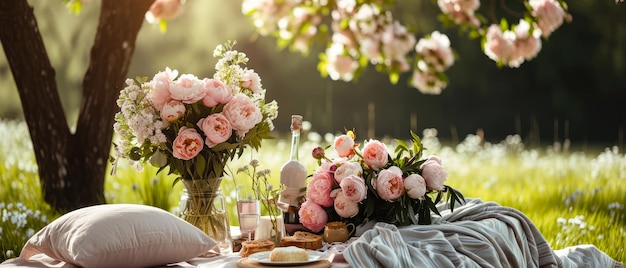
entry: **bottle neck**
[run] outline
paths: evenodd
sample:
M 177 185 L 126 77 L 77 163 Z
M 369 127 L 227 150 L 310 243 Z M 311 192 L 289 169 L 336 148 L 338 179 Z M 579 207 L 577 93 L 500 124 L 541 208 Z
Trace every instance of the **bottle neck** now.
M 291 153 L 290 151 L 290 160 L 293 160 L 298 161 L 298 151 L 300 135 L 300 131 L 299 129 L 297 130 L 292 130 Z

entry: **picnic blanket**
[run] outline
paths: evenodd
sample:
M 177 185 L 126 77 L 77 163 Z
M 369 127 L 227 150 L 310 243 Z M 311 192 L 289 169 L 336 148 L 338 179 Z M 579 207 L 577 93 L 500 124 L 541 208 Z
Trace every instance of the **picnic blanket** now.
M 375 223 L 360 230 L 367 230 L 343 252 L 343 256 L 352 267 L 623 267 L 623 265 L 591 245 L 582 245 L 554 251 L 533 223 L 522 213 L 512 208 L 503 206 L 493 202 L 483 202 L 479 199 L 468 199 L 467 203 L 451 212 L 445 205 L 439 206 L 442 216 L 433 217 L 433 225 L 416 225 L 401 227 L 385 223 Z

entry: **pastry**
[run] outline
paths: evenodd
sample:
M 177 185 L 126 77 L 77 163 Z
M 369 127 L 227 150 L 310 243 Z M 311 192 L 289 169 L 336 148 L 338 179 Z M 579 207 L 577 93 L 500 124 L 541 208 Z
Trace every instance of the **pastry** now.
M 307 249 L 316 250 L 322 247 L 322 236 L 303 231 L 296 231 L 293 236 L 286 236 L 281 239 L 281 246 L 286 247 L 291 246 L 295 246 L 300 248 Z
M 270 252 L 269 257 L 270 262 L 293 262 L 306 261 L 310 258 L 308 252 L 304 249 L 298 247 L 292 246 L 287 247 L 281 247 L 275 248 Z
M 273 250 L 275 245 L 273 241 L 266 239 L 262 239 L 264 240 L 259 240 L 245 241 L 241 243 L 242 248 L 241 249 L 240 254 L 242 258 L 248 257 L 250 255 L 259 252 L 269 251 Z

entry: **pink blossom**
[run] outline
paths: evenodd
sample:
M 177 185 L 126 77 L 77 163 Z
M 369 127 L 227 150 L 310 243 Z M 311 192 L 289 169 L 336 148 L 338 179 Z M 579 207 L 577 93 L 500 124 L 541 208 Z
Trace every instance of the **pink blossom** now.
M 337 168 L 335 171 L 334 176 L 336 182 L 341 183 L 344 178 L 354 175 L 355 176 L 360 176 L 363 172 L 363 170 L 360 164 L 356 162 L 346 162 L 346 163 L 339 166 Z
M 253 93 L 260 93 L 262 89 L 261 79 L 259 75 L 253 70 L 249 69 L 247 69 L 242 75 L 240 79 L 241 81 L 241 87 L 250 89 Z
M 353 217 L 357 215 L 359 211 L 359 207 L 357 202 L 355 202 L 346 197 L 343 192 L 339 191 L 335 199 L 334 208 L 338 215 L 344 218 L 349 218 Z
M 537 18 L 537 25 L 541 32 L 544 37 L 549 37 L 551 34 L 553 32 L 561 26 L 566 16 L 566 14 L 563 8 L 557 1 L 553 0 L 529 0 L 529 4 L 532 8 L 531 14 Z
M 502 62 L 506 64 L 510 61 L 515 50 L 514 42 L 515 36 L 514 32 L 508 31 L 502 32 L 499 25 L 493 24 L 488 28 L 486 35 L 486 42 L 484 46 L 484 53 L 491 59 L 497 62 Z
M 442 12 L 443 13 L 449 15 L 453 19 L 455 23 L 460 24 L 469 24 L 476 27 L 480 26 L 480 21 L 475 17 L 475 12 L 480 6 L 480 0 L 438 0 L 437 3 Z
M 402 175 L 402 171 L 396 166 L 391 166 L 390 168 L 382 170 L 378 175 L 374 183 L 375 189 L 380 197 L 385 200 L 390 201 L 394 201 L 401 197 L 404 192 L 403 180 Z
M 150 23 L 153 23 L 160 19 L 166 19 L 166 20 L 175 18 L 178 14 L 181 6 L 180 0 L 155 0 L 150 7 L 148 11 L 145 16 L 146 20 Z
M 182 102 L 187 104 L 191 104 L 196 102 L 202 100 L 206 94 L 203 86 L 203 82 L 194 75 L 190 74 L 183 74 L 175 81 L 170 89 L 172 99 L 178 100 Z
M 411 80 L 411 86 L 417 88 L 420 92 L 424 94 L 437 95 L 441 94 L 443 89 L 447 86 L 447 83 L 439 78 L 433 70 L 422 71 L 416 68 L 413 73 Z
M 440 72 L 444 71 L 454 63 L 454 56 L 450 47 L 450 41 L 447 35 L 443 34 L 438 31 L 433 31 L 429 37 L 420 39 L 415 47 L 416 52 L 420 55 L 430 68 L 434 68 L 435 70 Z
M 168 121 L 169 122 L 173 122 L 177 120 L 181 117 L 182 117 L 186 110 L 185 106 L 180 101 L 172 100 L 171 100 L 163 106 L 160 112 L 160 117 L 164 120 Z
M 352 80 L 354 77 L 354 73 L 358 68 L 359 66 L 357 61 L 348 55 L 344 54 L 344 45 L 336 43 L 333 43 L 326 51 L 327 60 L 326 69 L 329 75 L 332 80 L 338 80 L 340 79 L 347 82 Z
M 444 190 L 444 183 L 448 175 L 441 163 L 438 157 L 434 158 L 430 158 L 423 163 L 421 167 L 422 171 L 421 175 L 426 182 L 427 189 L 432 190 Z
M 340 184 L 341 189 L 345 198 L 353 202 L 360 202 L 367 198 L 367 188 L 365 184 L 364 179 L 358 176 L 354 175 L 350 175 L 342 180 Z M 335 200 L 335 204 L 338 202 Z
M 363 158 L 366 164 L 372 169 L 377 170 L 385 166 L 388 162 L 388 152 L 386 146 L 381 142 L 377 140 L 369 140 L 364 146 L 362 153 Z
M 169 102 L 172 98 L 171 97 L 170 88 L 173 81 L 178 75 L 178 70 L 171 70 L 168 66 L 165 71 L 157 72 L 150 82 L 151 91 L 150 89 L 149 97 L 155 107 L 160 111 L 165 104 Z
M 425 195 L 426 191 L 426 183 L 423 177 L 418 174 L 410 174 L 404 181 L 404 187 L 406 191 L 408 196 L 413 199 L 417 199 L 422 197 Z
M 317 172 L 313 174 L 313 178 L 309 181 L 307 189 L 307 199 L 321 206 L 326 207 L 330 207 L 333 203 L 333 199 L 330 194 L 333 186 L 331 174 L 326 172 Z
M 307 199 L 301 206 L 298 212 L 300 221 L 304 227 L 309 229 L 314 232 L 318 232 L 323 229 L 328 220 L 328 216 L 323 208 L 317 204 Z
M 232 125 L 233 129 L 237 131 L 238 136 L 242 137 L 246 136 L 244 135 L 257 124 L 261 122 L 263 118 L 261 111 L 249 97 L 243 94 L 237 94 L 226 104 L 224 108 L 223 113 Z
M 203 86 L 206 93 L 202 100 L 204 105 L 208 107 L 213 107 L 219 104 L 225 104 L 229 102 L 232 98 L 232 91 L 231 87 L 225 84 L 221 81 L 216 79 L 206 79 L 206 77 L 203 81 Z
M 197 124 L 204 133 L 205 137 L 205 144 L 210 148 L 229 139 L 232 134 L 232 127 L 230 123 L 225 116 L 219 113 L 215 113 L 210 115 L 205 118 L 199 120 Z
M 346 157 L 352 154 L 353 152 L 354 147 L 355 143 L 353 139 L 349 136 L 345 134 L 339 136 L 337 136 L 334 141 L 334 148 L 337 153 L 339 157 Z
M 193 158 L 198 155 L 203 148 L 203 143 L 202 138 L 198 132 L 193 128 L 182 127 L 179 131 L 177 136 L 173 142 L 173 146 L 172 150 L 173 152 L 173 156 L 179 159 L 185 160 L 189 160 Z

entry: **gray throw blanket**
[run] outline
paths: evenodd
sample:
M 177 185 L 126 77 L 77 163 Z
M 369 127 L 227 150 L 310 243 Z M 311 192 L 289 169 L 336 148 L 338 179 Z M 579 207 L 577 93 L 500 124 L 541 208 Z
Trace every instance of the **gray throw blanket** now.
M 554 252 L 534 224 L 522 213 L 512 208 L 502 206 L 492 202 L 483 202 L 478 199 L 468 199 L 466 204 L 456 208 L 453 213 L 444 205 L 438 206 L 442 216 L 434 216 L 432 225 L 416 225 L 400 227 L 384 223 L 369 223 L 369 226 L 360 226 L 367 231 L 345 249 L 343 256 L 351 267 L 624 267 L 594 247 L 589 245 Z

